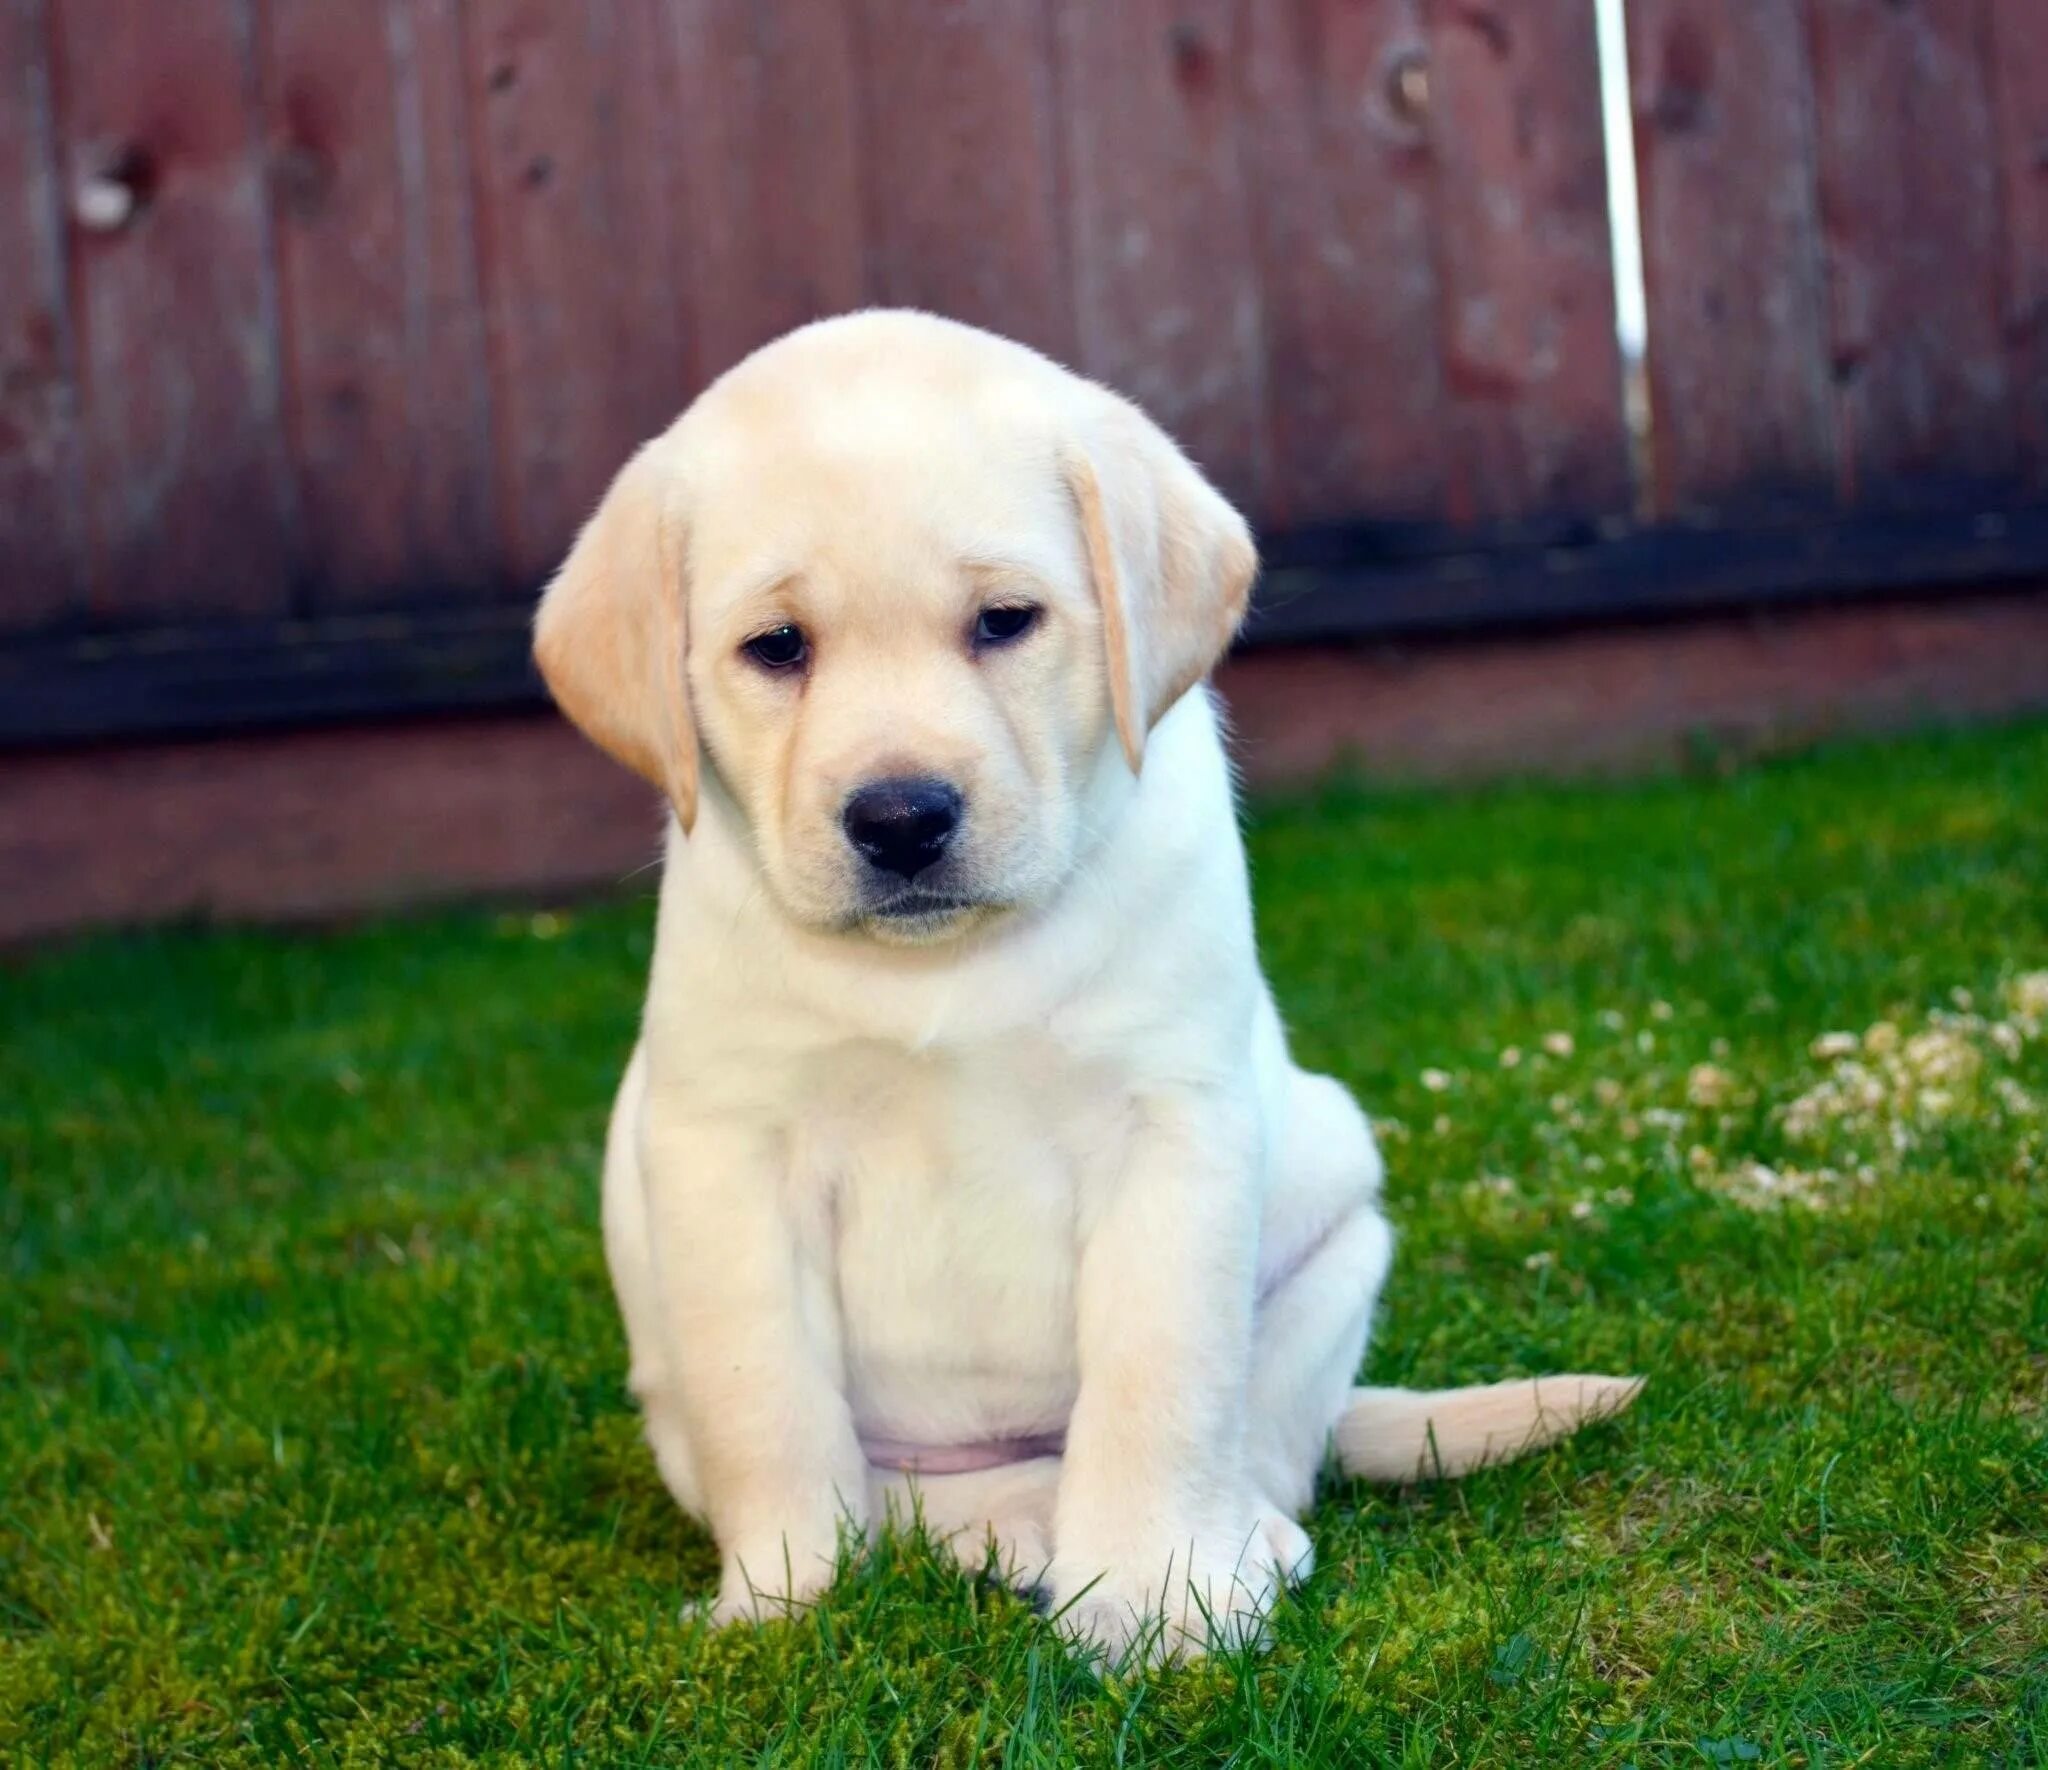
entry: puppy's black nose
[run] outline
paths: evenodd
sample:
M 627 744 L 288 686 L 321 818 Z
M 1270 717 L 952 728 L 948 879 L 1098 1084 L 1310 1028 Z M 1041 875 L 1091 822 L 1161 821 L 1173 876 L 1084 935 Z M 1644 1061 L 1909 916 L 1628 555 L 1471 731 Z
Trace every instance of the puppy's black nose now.
M 910 879 L 939 860 L 960 822 L 963 802 L 958 790 L 940 779 L 911 777 L 879 780 L 859 788 L 845 803 L 842 822 L 850 843 L 876 868 Z

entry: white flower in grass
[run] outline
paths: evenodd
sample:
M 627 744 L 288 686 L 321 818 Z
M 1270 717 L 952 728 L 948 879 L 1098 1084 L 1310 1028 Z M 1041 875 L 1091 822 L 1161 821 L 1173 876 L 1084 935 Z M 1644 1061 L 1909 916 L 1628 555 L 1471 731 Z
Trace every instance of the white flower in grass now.
M 1841 1175 L 1827 1168 L 1810 1171 L 1788 1168 L 1781 1169 L 1753 1159 L 1721 1172 L 1710 1168 L 1696 1176 L 1701 1188 L 1751 1211 L 1771 1211 L 1793 1203 L 1815 1211 L 1826 1209 L 1828 1190 L 1840 1183 Z
M 1993 1085 L 1993 1093 L 2002 1109 L 2008 1114 L 2015 1117 L 2031 1116 L 2035 1110 L 2035 1103 L 2032 1097 L 2018 1081 L 2010 1077 L 2000 1077 Z
M 1735 1079 L 1729 1071 L 1713 1063 L 1701 1063 L 1692 1066 L 1687 1079 L 1687 1098 L 1693 1106 L 1705 1108 L 1717 1107 L 1727 1103 L 1733 1091 Z
M 1557 1260 L 1554 1250 L 1543 1249 L 1532 1253 L 1525 1257 L 1523 1264 L 1526 1270 L 1535 1271 L 1553 1266 Z
M 1511 1045 L 1502 1049 L 1498 1059 L 1500 1067 L 1504 1069 L 1512 1069 L 1518 1067 L 1523 1059 L 1523 1053 L 1518 1046 Z
M 1979 1053 L 1966 1037 L 1952 1029 L 1936 1027 L 1917 1033 L 1905 1042 L 1902 1055 L 1905 1064 L 1919 1080 L 1929 1083 L 1952 1083 L 1966 1080 L 1976 1072 L 1980 1062 Z
M 2015 1018 L 2027 1023 L 2028 1036 L 2034 1036 L 2044 1021 L 2048 1021 L 2048 970 L 2038 970 L 2017 976 L 2007 987 L 2006 999 Z
M 1797 1140 L 1809 1140 L 1818 1135 L 1827 1120 L 1838 1115 L 1837 1094 L 1824 1084 L 1797 1097 L 1784 1108 L 1782 1121 L 1787 1135 Z
M 1446 1091 L 1451 1087 L 1453 1078 L 1449 1073 L 1440 1068 L 1424 1068 L 1420 1073 L 1420 1081 L 1425 1089 L 1434 1093 L 1440 1093 Z
M 1847 1031 L 1829 1031 L 1814 1040 L 1810 1048 L 1811 1055 L 1817 1059 L 1831 1061 L 1851 1055 L 1859 1048 L 1859 1040 L 1855 1034 Z
M 1568 1031 L 1559 1030 L 1545 1034 L 1542 1040 L 1543 1049 L 1551 1055 L 1561 1058 L 1567 1058 L 1573 1055 L 1575 1050 L 1575 1041 Z

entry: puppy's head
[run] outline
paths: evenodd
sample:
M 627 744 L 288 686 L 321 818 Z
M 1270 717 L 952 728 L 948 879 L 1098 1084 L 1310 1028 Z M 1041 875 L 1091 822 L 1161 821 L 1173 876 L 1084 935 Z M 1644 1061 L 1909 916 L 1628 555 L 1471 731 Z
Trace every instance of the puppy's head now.
M 1089 797 L 1109 767 L 1139 769 L 1149 727 L 1214 664 L 1243 615 L 1255 561 L 1246 525 L 1162 432 L 1132 406 L 1022 347 L 927 315 L 873 312 L 810 326 L 758 352 L 716 384 L 622 471 L 541 602 L 535 654 L 557 702 L 596 742 L 665 789 L 686 832 L 695 819 L 704 758 L 747 826 L 767 888 L 799 922 L 901 942 L 941 940 L 1007 910 L 1048 901 L 1074 871 L 1090 834 Z

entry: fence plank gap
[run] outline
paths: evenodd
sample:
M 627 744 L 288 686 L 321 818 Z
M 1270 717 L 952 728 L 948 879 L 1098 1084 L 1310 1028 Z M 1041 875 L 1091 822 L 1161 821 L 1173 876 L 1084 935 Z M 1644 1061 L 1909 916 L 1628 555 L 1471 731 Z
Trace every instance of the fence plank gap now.
M 1470 0 L 1433 0 L 1428 9 L 1431 139 L 1435 157 L 1441 332 L 1448 424 L 1454 443 L 1450 512 L 1463 521 L 1557 511 L 1626 512 L 1632 499 L 1615 317 L 1595 29 L 1591 6 L 1477 4 Z

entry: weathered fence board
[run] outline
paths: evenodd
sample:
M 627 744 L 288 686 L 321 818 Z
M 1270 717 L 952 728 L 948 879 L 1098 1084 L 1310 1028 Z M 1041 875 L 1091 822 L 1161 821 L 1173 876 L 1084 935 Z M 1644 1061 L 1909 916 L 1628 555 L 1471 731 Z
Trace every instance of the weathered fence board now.
M 52 103 L 45 0 L 5 0 L 0 5 L 0 264 L 8 267 L 0 279 L 0 562 L 0 632 L 36 627 L 75 611 L 83 603 L 75 345 L 66 301 L 63 222 L 51 118 Z
M 1056 171 L 1057 120 L 1049 20 L 1042 0 L 949 0 L 923 8 L 922 28 L 903 29 L 901 0 L 862 0 L 858 41 L 867 297 L 875 302 L 929 309 L 1012 336 L 1063 357 L 1072 355 L 1073 325 Z
M 250 8 L 245 0 L 181 0 L 175 29 L 141 29 L 131 0 L 65 0 L 53 10 L 65 182 L 73 193 L 97 178 L 129 186 L 141 204 L 132 221 L 115 231 L 70 230 L 85 425 L 86 511 L 93 608 L 102 616 L 264 613 L 286 607 L 295 566 L 294 500 L 281 420 L 278 336 Z
M 1240 61 L 1243 149 L 1253 190 L 1252 221 L 1262 292 L 1267 477 L 1260 515 L 1272 527 L 1363 518 L 1432 519 L 1443 514 L 1447 462 L 1439 421 L 1444 390 L 1438 352 L 1428 68 L 1416 0 L 1289 0 L 1248 9 Z
M 2007 276 L 2001 315 L 2009 348 L 2020 444 L 2031 488 L 2048 488 L 2048 29 L 2038 0 L 1991 0 L 1990 58 L 1998 123 L 2000 185 L 2003 197 Z
M 472 0 L 467 10 L 471 112 L 494 393 L 502 554 L 511 582 L 531 586 L 555 566 L 566 542 L 625 456 L 672 417 L 688 393 L 680 327 L 683 304 L 666 174 L 671 152 L 666 126 L 674 101 L 659 79 L 657 20 L 647 0 L 594 0 L 568 7 L 549 0 Z
M 1260 301 L 1233 91 L 1238 9 L 1226 0 L 1136 0 L 1110 7 L 1087 0 L 1056 0 L 1081 365 L 1154 412 L 1232 495 L 1256 507 L 1263 489 Z
M 307 601 L 314 607 L 435 596 L 490 581 L 496 568 L 489 393 L 469 200 L 457 19 L 445 0 L 381 0 L 373 7 L 336 8 L 326 0 L 269 0 L 265 83 L 288 401 L 286 415 L 302 508 Z
M 1862 0 L 1811 0 L 1821 222 L 1829 253 L 1834 374 L 1838 383 L 1844 494 L 1855 503 L 1892 504 L 1971 496 L 2017 476 L 2018 456 L 2010 367 L 2000 323 L 2001 252 L 1997 168 L 1980 0 L 1918 0 L 1912 5 L 1871 5 Z
M 811 319 L 861 304 L 864 284 L 861 176 L 851 20 L 846 7 L 805 4 L 803 0 L 675 0 L 673 30 L 675 49 L 674 147 L 685 183 L 681 217 L 688 237 L 683 265 L 695 327 L 692 382 L 702 383 L 778 334 Z
M 624 456 L 747 350 L 808 319 L 874 302 L 920 304 L 1030 340 L 1138 397 L 1248 507 L 1278 563 L 1258 632 L 1382 631 L 1770 596 L 1773 557 L 1800 596 L 1897 581 L 1897 559 L 1938 580 L 2027 570 L 2048 488 L 2048 43 L 2036 0 L 1628 0 L 1649 316 L 1650 484 L 1633 487 L 1615 322 L 1591 0 L 587 0 L 179 0 L 0 0 L 0 675 L 66 733 L 485 702 L 528 693 L 523 608 Z
M 1819 225 L 1805 0 L 1742 0 L 1742 4 L 1701 6 L 1689 0 L 1631 0 L 1628 23 L 1647 303 L 1654 444 L 1652 506 L 1659 515 L 1765 504 L 1832 503 L 1837 473 L 1826 265 Z

